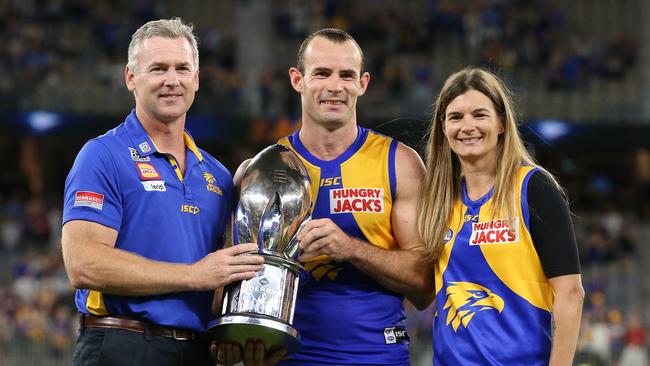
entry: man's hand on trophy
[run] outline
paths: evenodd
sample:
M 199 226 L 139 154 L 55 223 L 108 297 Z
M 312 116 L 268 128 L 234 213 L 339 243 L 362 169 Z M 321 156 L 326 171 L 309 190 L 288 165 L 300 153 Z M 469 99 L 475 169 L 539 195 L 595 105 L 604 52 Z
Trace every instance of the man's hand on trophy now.
M 236 364 L 242 362 L 244 366 L 272 366 L 278 363 L 287 353 L 286 349 L 282 348 L 274 352 L 267 356 L 265 350 L 264 344 L 259 341 L 248 341 L 245 346 L 243 352 L 240 346 L 227 343 L 217 345 L 216 341 L 212 343 L 210 349 L 210 354 L 217 365 L 231 366 Z
M 355 256 L 355 252 L 361 243 L 357 240 L 349 236 L 344 232 L 329 218 L 312 220 L 306 224 L 298 234 L 299 245 L 302 251 L 298 259 L 299 261 L 304 262 L 320 256 L 325 255 L 336 261 L 347 261 Z
M 248 243 L 246 244 L 240 244 L 213 252 L 209 254 L 199 261 L 192 265 L 192 273 L 194 288 L 201 291 L 206 290 L 212 290 L 223 287 L 233 282 L 253 278 L 256 272 L 260 270 L 264 262 L 263 257 L 254 254 L 240 255 L 239 254 L 250 252 L 256 252 L 258 247 L 256 243 Z

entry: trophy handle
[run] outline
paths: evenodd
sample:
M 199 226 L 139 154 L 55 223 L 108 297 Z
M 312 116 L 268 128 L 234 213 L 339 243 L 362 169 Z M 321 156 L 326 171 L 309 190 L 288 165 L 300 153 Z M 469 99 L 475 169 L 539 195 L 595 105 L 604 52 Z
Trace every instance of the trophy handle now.
M 271 198 L 260 218 L 260 224 L 257 241 L 259 252 L 267 252 L 274 253 L 279 246 L 281 241 L 282 229 L 284 225 L 284 219 L 282 213 L 282 204 L 279 191 L 276 191 Z
M 299 226 L 291 240 L 284 250 L 284 254 L 287 259 L 295 259 L 299 250 L 299 242 L 297 239 L 298 235 L 304 227 L 311 219 L 311 213 L 304 218 L 302 222 Z
M 254 242 L 253 237 L 252 223 L 251 220 L 252 219 L 250 210 L 240 201 L 236 208 L 235 214 L 235 218 L 233 224 L 233 244 L 250 243 Z

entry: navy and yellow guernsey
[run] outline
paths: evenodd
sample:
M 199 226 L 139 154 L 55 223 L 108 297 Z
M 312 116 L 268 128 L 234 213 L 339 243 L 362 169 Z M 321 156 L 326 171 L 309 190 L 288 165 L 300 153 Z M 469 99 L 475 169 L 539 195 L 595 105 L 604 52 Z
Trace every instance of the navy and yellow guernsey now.
M 325 257 L 304 264 L 309 275 L 301 279 L 294 320 L 294 324 L 301 334 L 301 350 L 289 360 L 283 361 L 283 365 L 409 365 L 408 340 L 404 325 L 403 297 L 387 290 L 350 264 L 332 261 Z M 329 218 L 349 235 L 366 241 L 378 247 L 389 250 L 397 247 L 391 224 L 391 211 L 396 185 L 394 164 L 397 141 L 358 126 L 357 137 L 352 145 L 336 159 L 324 162 L 313 156 L 302 144 L 297 133 L 278 141 L 298 154 L 307 168 L 311 179 L 313 194 L 315 198 L 313 218 Z
M 540 169 L 530 166 L 519 167 L 516 177 L 517 198 L 521 203 L 515 217 L 506 217 L 502 211 L 491 215 L 493 191 L 475 201 L 470 200 L 463 185 L 460 199 L 454 206 L 441 258 L 435 270 L 436 298 L 436 315 L 433 322 L 433 361 L 435 365 L 548 365 L 551 345 L 551 313 L 554 296 L 552 289 L 544 273 L 530 234 L 527 187 L 530 176 Z
M 233 194 L 232 177 L 225 167 L 207 153 L 197 148 L 189 134 L 185 132 L 186 156 L 186 171 L 183 177 L 174 157 L 159 151 L 132 112 L 121 125 L 101 136 L 91 140 L 81 149 L 66 180 L 63 223 L 73 220 L 92 221 L 114 229 L 118 232 L 115 247 L 153 260 L 177 263 L 194 263 L 223 245 L 224 231 L 230 216 Z M 212 291 L 196 292 L 184 292 L 152 296 L 119 296 L 80 288 L 76 293 L 76 306 L 79 312 L 86 314 L 128 316 L 160 325 L 204 331 L 211 319 Z

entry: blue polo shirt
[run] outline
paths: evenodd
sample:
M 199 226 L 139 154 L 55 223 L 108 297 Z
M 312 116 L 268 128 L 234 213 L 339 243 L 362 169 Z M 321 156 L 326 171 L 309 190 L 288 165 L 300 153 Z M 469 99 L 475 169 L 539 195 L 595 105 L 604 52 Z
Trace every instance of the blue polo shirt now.
M 226 168 L 207 153 L 197 148 L 189 134 L 185 131 L 186 157 L 186 171 L 184 177 L 171 155 L 158 150 L 143 128 L 133 111 L 122 124 L 103 135 L 87 142 L 78 155 L 65 183 L 63 223 L 73 220 L 92 221 L 117 230 L 118 234 L 115 247 L 153 260 L 177 263 L 193 263 L 223 246 L 225 229 L 230 216 L 233 196 L 232 177 Z M 92 290 L 81 289 L 76 291 L 76 307 L 84 314 L 130 316 L 160 325 L 205 331 L 211 317 L 210 312 L 214 292 L 184 292 L 141 297 L 111 295 Z

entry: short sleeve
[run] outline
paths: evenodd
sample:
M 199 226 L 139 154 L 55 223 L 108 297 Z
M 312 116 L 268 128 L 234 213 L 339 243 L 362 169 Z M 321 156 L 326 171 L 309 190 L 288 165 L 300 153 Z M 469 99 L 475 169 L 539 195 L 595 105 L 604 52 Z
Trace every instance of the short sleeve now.
M 82 220 L 95 222 L 119 231 L 122 221 L 122 200 L 119 187 L 119 181 L 116 167 L 109 149 L 100 140 L 94 139 L 86 143 L 77 156 L 65 182 L 63 218 L 63 224 L 72 220 Z
M 557 277 L 563 275 L 580 273 L 580 267 L 576 239 L 568 205 L 563 196 L 549 176 L 542 171 L 536 171 L 531 177 L 527 188 L 528 204 L 530 212 L 530 231 L 538 255 L 547 278 Z

